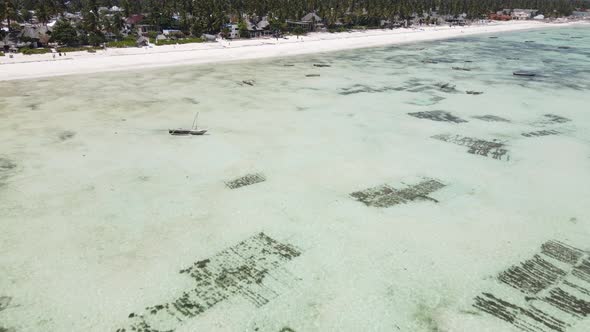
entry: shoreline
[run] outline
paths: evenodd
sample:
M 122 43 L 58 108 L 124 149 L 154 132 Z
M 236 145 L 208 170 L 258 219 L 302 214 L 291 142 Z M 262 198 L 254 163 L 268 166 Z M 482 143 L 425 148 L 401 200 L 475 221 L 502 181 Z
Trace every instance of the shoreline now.
M 177 45 L 156 46 L 152 48 L 114 48 L 94 53 L 82 52 L 75 52 L 65 57 L 54 59 L 52 54 L 30 55 L 18 55 L 14 58 L 4 57 L 0 58 L 0 81 L 21 80 L 83 74 L 134 70 L 237 61 L 340 51 L 346 50 L 449 39 L 467 36 L 545 28 L 553 28 L 587 24 L 586 22 L 550 23 L 531 21 L 510 21 L 508 22 L 495 22 L 491 24 L 460 27 L 441 26 L 390 30 L 370 30 L 339 33 L 311 33 L 300 38 L 293 36 L 283 39 L 261 39 L 229 41 L 225 40 L 212 43 L 200 43 Z

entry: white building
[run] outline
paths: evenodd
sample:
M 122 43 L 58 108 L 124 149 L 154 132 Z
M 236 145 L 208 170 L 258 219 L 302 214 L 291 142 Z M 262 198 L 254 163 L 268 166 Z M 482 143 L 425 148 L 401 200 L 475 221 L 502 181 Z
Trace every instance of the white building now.
M 229 34 L 227 37 L 230 39 L 234 39 L 239 38 L 239 29 L 237 24 L 226 24 L 225 27 L 226 28 L 229 30 Z
M 513 20 L 525 20 L 532 19 L 538 11 L 539 10 L 531 9 L 514 9 L 511 14 Z

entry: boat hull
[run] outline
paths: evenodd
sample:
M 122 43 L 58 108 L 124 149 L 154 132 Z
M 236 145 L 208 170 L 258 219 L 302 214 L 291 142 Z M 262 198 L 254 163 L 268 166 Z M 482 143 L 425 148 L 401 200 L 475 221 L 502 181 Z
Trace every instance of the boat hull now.
M 208 131 L 206 130 L 196 130 L 176 129 L 169 129 L 169 134 L 171 135 L 178 136 L 197 135 L 203 135 Z

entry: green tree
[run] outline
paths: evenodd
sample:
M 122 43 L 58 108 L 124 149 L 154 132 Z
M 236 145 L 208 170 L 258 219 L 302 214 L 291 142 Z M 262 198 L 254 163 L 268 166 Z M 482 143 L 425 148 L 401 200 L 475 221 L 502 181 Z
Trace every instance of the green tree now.
M 242 21 L 241 20 L 238 24 L 238 29 L 240 38 L 250 38 L 250 35 L 246 22 Z
M 295 34 L 299 39 L 299 36 L 307 34 L 306 33 L 306 32 L 302 27 L 298 26 L 293 29 L 293 34 Z
M 30 11 L 24 8 L 20 10 L 20 15 L 21 19 L 25 22 L 29 22 L 32 18 L 33 17 Z
M 201 37 L 201 36 L 203 33 L 203 29 L 200 23 L 196 22 L 191 26 L 191 35 L 195 37 Z
M 71 25 L 69 21 L 61 20 L 55 24 L 51 36 L 52 40 L 61 44 L 69 46 L 76 46 L 78 43 L 78 35 L 75 28 Z
M 50 19 L 50 14 L 47 7 L 46 3 L 42 2 L 41 2 L 37 8 L 36 10 L 36 14 L 38 21 L 44 24 L 48 23 Z

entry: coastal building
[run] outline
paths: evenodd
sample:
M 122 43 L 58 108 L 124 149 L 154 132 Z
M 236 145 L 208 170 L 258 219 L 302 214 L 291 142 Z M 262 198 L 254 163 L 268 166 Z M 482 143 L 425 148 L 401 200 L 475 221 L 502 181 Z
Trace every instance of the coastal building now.
M 128 17 L 125 21 L 126 24 L 128 25 L 133 26 L 140 23 L 144 19 L 144 15 L 138 14 L 136 15 L 132 15 Z
M 286 22 L 290 31 L 298 27 L 302 28 L 305 31 L 310 32 L 319 30 L 325 28 L 323 21 L 323 19 L 314 12 L 311 12 L 302 17 L 299 21 L 287 20 Z
M 514 9 L 511 14 L 512 19 L 517 20 L 527 20 L 531 19 L 537 14 L 538 10 L 534 9 Z
M 270 25 L 268 21 L 265 17 L 255 24 L 251 21 L 247 19 L 246 23 L 250 37 L 251 38 L 255 38 L 272 35 L 272 32 L 270 30 Z
M 239 38 L 239 29 L 238 24 L 233 23 L 229 23 L 224 25 L 224 29 L 227 29 L 228 32 L 226 37 L 230 39 L 234 39 Z
M 82 14 L 79 12 L 75 13 L 71 13 L 67 12 L 63 14 L 63 18 L 75 24 L 77 24 L 81 22 L 83 18 Z
M 574 18 L 590 19 L 590 11 L 573 11 L 571 15 Z
M 164 36 L 168 37 L 168 36 L 177 34 L 182 33 L 180 30 L 174 29 L 163 29 L 162 32 Z
M 159 32 L 159 28 L 155 26 L 151 25 L 142 24 L 138 24 L 137 26 L 136 24 L 137 32 L 141 35 L 146 35 L 151 32 Z
M 489 20 L 504 21 L 508 21 L 512 19 L 512 16 L 510 15 L 505 14 L 501 11 L 498 12 L 489 14 L 488 17 Z
M 51 32 L 51 27 L 43 25 L 33 25 L 27 24 L 22 27 L 19 35 L 18 36 L 18 40 L 30 43 L 30 46 L 34 47 L 38 47 L 42 45 L 46 45 L 49 41 Z

